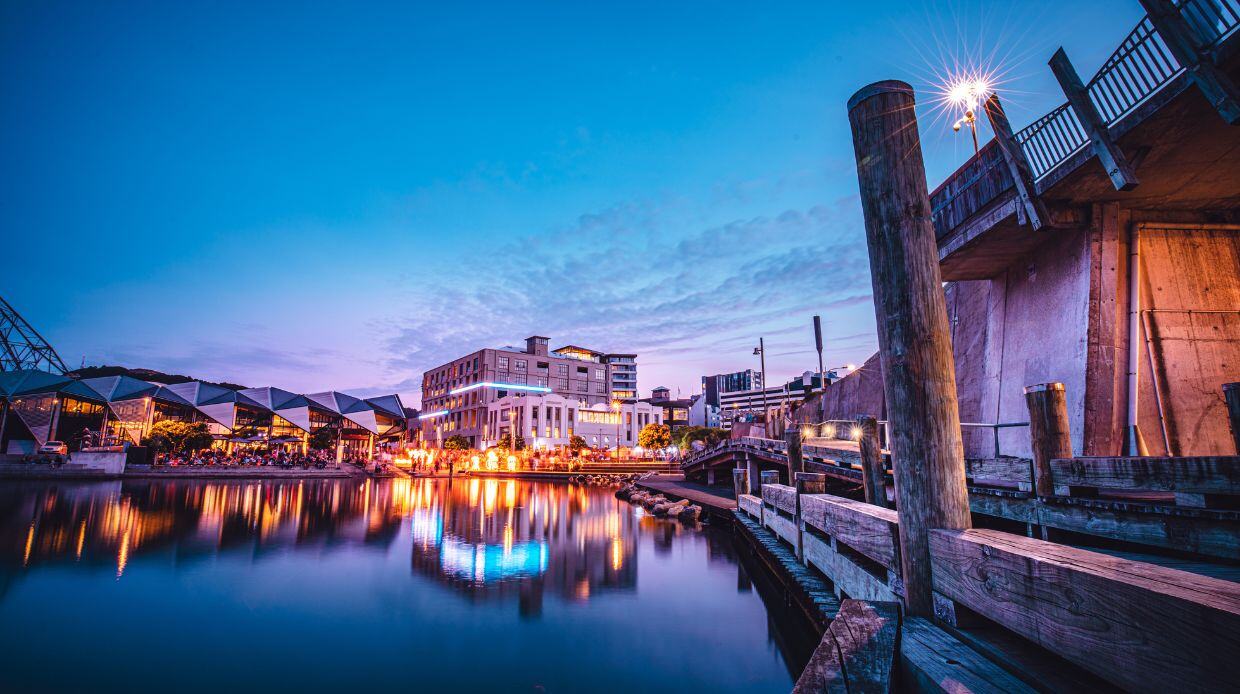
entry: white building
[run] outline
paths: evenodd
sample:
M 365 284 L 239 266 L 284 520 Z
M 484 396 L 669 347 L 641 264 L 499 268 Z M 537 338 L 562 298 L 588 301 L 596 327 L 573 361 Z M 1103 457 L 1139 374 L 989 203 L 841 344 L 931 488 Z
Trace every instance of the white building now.
M 705 395 L 695 395 L 691 400 L 688 422 L 689 426 L 710 427 L 717 428 L 721 426 L 721 412 L 720 407 L 710 404 Z
M 589 446 L 599 448 L 616 448 L 618 439 L 620 448 L 637 446 L 638 432 L 649 423 L 662 423 L 662 408 L 643 402 L 622 402 L 616 410 L 614 404 L 597 403 L 590 405 L 582 401 L 557 394 L 511 394 L 488 403 L 484 422 L 481 448 L 490 448 L 511 435 L 512 427 L 516 425 L 518 434 L 523 437 L 528 447 L 539 449 L 551 449 L 568 446 L 571 436 L 581 435 Z

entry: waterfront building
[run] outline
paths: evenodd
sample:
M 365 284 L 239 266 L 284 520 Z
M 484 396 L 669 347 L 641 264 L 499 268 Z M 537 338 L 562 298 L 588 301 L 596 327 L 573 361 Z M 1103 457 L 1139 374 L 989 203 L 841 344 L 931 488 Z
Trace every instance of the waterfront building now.
M 0 372 L 0 451 L 10 454 L 30 454 L 49 441 L 62 441 L 74 448 L 78 447 L 83 430 L 98 432 L 104 427 L 106 402 L 100 394 L 75 379 L 34 369 L 23 369 L 15 371 Z
M 795 408 L 821 389 L 821 377 L 813 372 L 806 371 L 802 375 L 787 382 L 781 386 L 722 393 L 720 395 L 721 426 L 729 430 L 734 421 L 761 421 L 764 405 L 771 413 L 782 407 Z
M 670 391 L 667 387 L 660 386 L 653 389 L 651 397 L 643 401 L 662 410 L 662 422 L 668 425 L 671 430 L 675 431 L 689 426 L 689 414 L 691 403 L 690 399 L 671 398 Z
M 710 404 L 704 394 L 698 394 L 690 397 L 690 404 L 688 421 L 690 426 L 707 427 L 717 428 L 721 426 L 721 410 L 719 406 Z
M 702 377 L 702 391 L 707 400 L 707 403 L 716 407 L 721 407 L 721 394 L 761 389 L 763 385 L 762 373 L 753 369 L 746 370 L 725 374 L 719 374 Z
M 479 448 L 488 437 L 485 424 L 489 405 L 512 394 L 555 394 L 567 400 L 584 402 L 587 408 L 629 398 L 616 395 L 636 388 L 636 356 L 631 354 L 609 354 L 574 345 L 567 345 L 554 350 L 548 350 L 549 337 L 532 335 L 526 339 L 525 347 L 485 348 L 428 370 L 423 376 L 421 425 L 423 439 L 430 445 L 439 445 L 450 436 L 463 436 L 472 448 Z
M 630 448 L 638 444 L 638 433 L 645 425 L 664 422 L 662 408 L 640 401 L 600 403 L 590 404 L 582 400 L 553 393 L 512 393 L 496 399 L 487 404 L 479 449 L 501 444 L 511 436 L 514 428 L 530 448 L 538 450 L 559 449 L 567 446 L 574 435 L 581 436 L 590 447 L 603 449 Z

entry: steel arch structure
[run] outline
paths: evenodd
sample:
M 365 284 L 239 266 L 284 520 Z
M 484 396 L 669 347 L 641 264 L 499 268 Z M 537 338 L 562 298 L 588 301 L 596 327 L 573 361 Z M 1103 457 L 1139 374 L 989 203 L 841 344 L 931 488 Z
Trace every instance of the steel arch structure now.
M 68 374 L 68 369 L 61 358 L 51 346 L 7 301 L 0 297 L 0 372 L 15 371 L 25 369 L 36 369 L 59 374 Z

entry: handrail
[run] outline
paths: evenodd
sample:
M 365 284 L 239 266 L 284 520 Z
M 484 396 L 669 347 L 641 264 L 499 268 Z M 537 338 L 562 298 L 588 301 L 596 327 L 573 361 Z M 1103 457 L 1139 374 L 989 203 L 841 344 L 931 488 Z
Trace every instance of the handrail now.
M 1086 91 L 1108 127 L 1112 126 L 1132 112 L 1185 70 L 1172 55 L 1148 16 L 1144 16 L 1086 84 Z M 1035 180 L 1040 180 L 1087 145 L 1089 140 L 1074 111 L 1065 102 L 1013 135 L 1028 159 Z M 1176 0 L 1175 5 L 1206 48 L 1216 47 L 1240 28 L 1240 0 Z

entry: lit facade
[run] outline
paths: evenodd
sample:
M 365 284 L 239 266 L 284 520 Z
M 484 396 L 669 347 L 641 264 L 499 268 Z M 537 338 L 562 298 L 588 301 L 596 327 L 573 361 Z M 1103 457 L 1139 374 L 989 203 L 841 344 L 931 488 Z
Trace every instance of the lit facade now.
M 485 348 L 426 371 L 422 385 L 422 413 L 419 417 L 423 439 L 429 446 L 439 446 L 450 436 L 463 436 L 472 448 L 482 448 L 485 441 L 494 438 L 487 427 L 488 409 L 495 402 L 514 394 L 535 395 L 553 394 L 571 402 L 584 402 L 586 407 L 609 405 L 615 398 L 616 384 L 636 383 L 636 356 L 627 354 L 607 354 L 574 345 L 548 350 L 548 337 L 532 336 L 527 338 L 525 348 Z
M 581 400 L 556 394 L 510 394 L 488 403 L 484 420 L 484 432 L 479 448 L 495 446 L 510 437 L 514 426 L 528 447 L 536 449 L 554 449 L 567 447 L 572 436 L 581 436 L 589 447 L 615 449 L 617 440 L 623 449 L 637 445 L 639 431 L 648 424 L 663 422 L 662 409 L 644 402 L 598 403 L 591 405 Z

